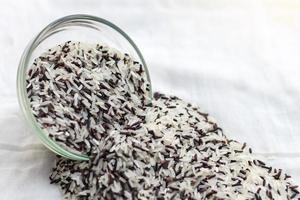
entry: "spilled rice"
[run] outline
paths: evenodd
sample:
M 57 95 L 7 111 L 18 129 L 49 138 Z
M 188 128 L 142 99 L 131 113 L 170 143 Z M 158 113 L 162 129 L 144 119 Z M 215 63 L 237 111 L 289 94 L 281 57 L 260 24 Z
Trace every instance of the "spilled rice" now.
M 256 200 L 273 199 L 300 199 L 299 191 L 296 186 L 291 183 L 290 177 L 281 170 L 269 166 L 252 154 L 252 150 L 244 143 L 231 140 L 225 136 L 214 120 L 199 108 L 176 97 L 155 93 L 154 98 L 150 99 L 150 85 L 144 67 L 129 56 L 107 46 L 98 44 L 93 45 L 76 42 L 68 42 L 53 48 L 36 59 L 28 71 L 27 84 L 27 92 L 32 111 L 38 123 L 47 135 L 63 147 L 71 151 L 89 155 L 90 161 L 73 161 L 58 156 L 50 177 L 51 183 L 56 184 L 61 188 L 65 199 L 91 200 L 104 199 L 226 199 L 252 199 Z

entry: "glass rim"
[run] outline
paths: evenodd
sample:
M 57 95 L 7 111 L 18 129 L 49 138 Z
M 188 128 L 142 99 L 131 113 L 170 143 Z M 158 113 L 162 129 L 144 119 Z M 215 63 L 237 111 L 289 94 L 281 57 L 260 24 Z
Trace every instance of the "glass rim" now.
M 54 21 L 49 24 L 38 33 L 29 43 L 26 47 L 21 57 L 18 68 L 17 73 L 17 91 L 18 101 L 24 117 L 27 122 L 31 128 L 40 139 L 45 146 L 55 153 L 59 155 L 70 159 L 77 160 L 89 160 L 88 156 L 69 151 L 59 145 L 46 134 L 38 124 L 32 112 L 29 101 L 27 95 L 26 82 L 26 78 L 25 76 L 27 67 L 30 63 L 29 64 L 29 59 L 32 55 L 33 52 L 40 43 L 44 40 L 49 37 L 48 33 L 55 30 L 59 28 L 67 22 L 95 22 L 106 25 L 116 31 L 128 41 L 131 46 L 132 46 L 143 65 L 150 85 L 150 95 L 152 95 L 151 81 L 147 66 L 143 57 L 140 51 L 136 45 L 133 41 L 124 31 L 114 24 L 102 18 L 94 16 L 83 14 L 78 14 L 74 15 L 69 15 L 58 19 Z

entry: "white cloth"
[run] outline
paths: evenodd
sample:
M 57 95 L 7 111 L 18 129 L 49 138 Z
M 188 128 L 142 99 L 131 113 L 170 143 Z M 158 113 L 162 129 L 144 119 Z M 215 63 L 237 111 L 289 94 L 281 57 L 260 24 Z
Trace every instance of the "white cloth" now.
M 215 117 L 228 136 L 247 143 L 253 148 L 254 152 L 266 157 L 267 162 L 284 169 L 300 184 L 300 150 L 297 146 L 300 140 L 300 23 L 300 2 L 296 0 L 287 1 L 283 0 L 213 1 L 152 0 L 147 1 L 131 0 L 127 1 L 117 0 L 87 0 L 83 1 L 65 0 L 50 0 L 46 1 L 30 0 L 25 1 L 4 0 L 0 2 L 0 118 L 0 200 L 56 200 L 61 198 L 58 188 L 49 184 L 48 177 L 54 157 L 52 153 L 45 149 L 32 132 L 27 129 L 21 117 L 16 96 L 16 73 L 20 55 L 31 38 L 48 23 L 62 16 L 78 13 L 92 14 L 112 21 L 125 30 L 134 40 L 144 55 L 151 74 L 153 89 L 176 95 L 200 105 L 203 109 Z

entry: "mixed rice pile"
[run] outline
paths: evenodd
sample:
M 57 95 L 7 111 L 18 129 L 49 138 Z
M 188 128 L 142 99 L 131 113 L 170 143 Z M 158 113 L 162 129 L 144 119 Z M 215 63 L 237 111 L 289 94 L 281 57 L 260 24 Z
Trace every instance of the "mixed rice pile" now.
M 63 44 L 53 48 L 46 52 L 36 59 L 31 67 L 28 71 L 27 86 L 27 92 L 34 116 L 49 137 L 65 148 L 76 153 L 80 153 L 89 155 L 93 152 L 97 152 L 100 140 L 110 131 L 122 129 L 130 123 L 136 118 L 136 114 L 146 103 L 150 101 L 150 84 L 148 81 L 146 73 L 142 65 L 134 60 L 127 54 L 123 54 L 114 49 L 108 47 L 104 45 L 96 44 L 95 45 L 69 41 Z
M 28 71 L 27 84 L 27 92 L 33 113 L 38 123 L 47 135 L 63 147 L 71 151 L 84 154 L 90 157 L 90 161 L 73 161 L 58 156 L 50 177 L 51 183 L 57 184 L 61 188 L 65 199 L 91 200 L 114 199 L 222 199 L 252 199 L 256 200 L 273 199 L 300 199 L 299 191 L 296 186 L 290 183 L 290 177 L 281 170 L 269 166 L 252 154 L 252 150 L 244 143 L 231 140 L 225 136 L 214 120 L 199 108 L 174 96 L 167 96 L 156 92 L 152 100 L 150 96 L 150 84 L 143 66 L 129 56 L 107 46 L 98 44 L 93 45 L 76 42 L 67 42 L 51 49 L 36 59 L 34 63 Z

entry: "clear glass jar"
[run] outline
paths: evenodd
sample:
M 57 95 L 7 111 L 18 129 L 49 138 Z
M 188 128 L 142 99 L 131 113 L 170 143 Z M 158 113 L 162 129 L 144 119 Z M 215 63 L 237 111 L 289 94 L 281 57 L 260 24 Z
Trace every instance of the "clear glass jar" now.
M 34 133 L 35 132 L 45 146 L 57 154 L 70 159 L 79 160 L 88 160 L 88 156 L 72 153 L 57 144 L 47 136 L 37 123 L 35 118 L 32 113 L 30 105 L 27 97 L 26 86 L 26 76 L 27 68 L 32 65 L 34 59 L 50 48 L 70 40 L 91 43 L 104 43 L 110 46 L 130 55 L 137 61 L 138 61 L 144 65 L 145 69 L 150 83 L 150 79 L 146 64 L 141 53 L 135 44 L 125 32 L 115 25 L 104 19 L 98 17 L 86 15 L 71 15 L 59 19 L 51 23 L 42 30 L 27 46 L 21 58 L 19 65 L 17 76 L 17 88 L 18 100 L 22 111 L 25 118 Z

